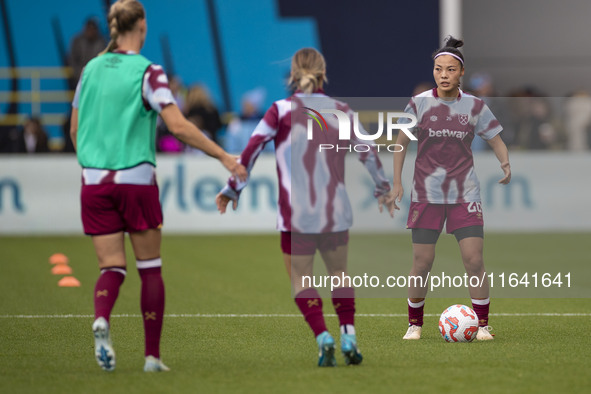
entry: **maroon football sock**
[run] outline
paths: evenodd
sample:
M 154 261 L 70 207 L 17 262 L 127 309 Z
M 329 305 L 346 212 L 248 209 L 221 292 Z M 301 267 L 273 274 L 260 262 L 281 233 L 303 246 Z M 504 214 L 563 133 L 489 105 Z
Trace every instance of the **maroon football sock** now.
M 479 327 L 484 327 L 488 325 L 489 310 L 490 304 L 490 298 L 488 298 L 483 300 L 479 299 L 472 299 L 472 306 L 475 313 L 477 314 L 479 323 Z
M 409 298 L 408 303 L 408 313 L 409 325 L 423 326 L 424 306 L 425 302 L 424 300 L 420 302 L 416 303 L 411 302 Z
M 349 287 L 345 287 L 341 288 L 338 288 L 332 291 L 332 302 L 335 310 L 338 316 L 339 320 L 341 326 L 346 325 L 354 325 L 355 307 L 355 292 L 353 288 Z
M 125 268 L 114 267 L 101 270 L 101 274 L 96 282 L 94 294 L 94 299 L 95 319 L 102 317 L 109 321 L 111 313 L 118 296 L 120 287 L 124 281 L 126 274 Z
M 145 336 L 145 356 L 153 356 L 160 359 L 159 347 L 163 323 L 165 300 L 165 290 L 160 266 L 149 268 L 138 268 L 142 284 L 141 291 L 141 307 Z M 145 262 L 138 261 L 138 266 Z
M 308 288 L 298 293 L 295 298 L 296 303 L 315 336 L 317 336 L 321 333 L 327 330 L 322 310 L 322 301 L 316 289 L 312 288 Z

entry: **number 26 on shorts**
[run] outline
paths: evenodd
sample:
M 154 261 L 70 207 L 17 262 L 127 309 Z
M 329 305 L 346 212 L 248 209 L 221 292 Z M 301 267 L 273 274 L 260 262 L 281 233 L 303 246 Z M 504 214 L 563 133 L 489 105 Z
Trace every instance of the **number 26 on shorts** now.
M 482 207 L 481 202 L 470 202 L 467 207 L 467 209 L 469 213 L 473 213 L 477 212 L 482 213 Z

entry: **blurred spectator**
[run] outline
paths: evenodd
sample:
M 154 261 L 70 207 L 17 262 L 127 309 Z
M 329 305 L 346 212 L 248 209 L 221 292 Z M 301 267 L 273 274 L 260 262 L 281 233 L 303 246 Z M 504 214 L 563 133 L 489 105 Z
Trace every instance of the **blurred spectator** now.
M 9 126 L 4 125 L 0 125 L 0 153 L 10 153 L 10 149 L 12 145 L 12 140 L 14 135 L 17 135 L 18 131 Z
M 467 86 L 467 92 L 483 100 L 499 120 L 504 129 L 506 127 L 501 120 L 502 120 L 504 112 L 501 103 L 497 100 L 493 100 L 492 97 L 496 95 L 495 92 L 492 76 L 490 74 L 483 72 L 476 72 L 470 76 Z M 473 152 L 489 150 L 490 148 L 487 142 L 481 138 L 475 136 L 472 143 L 471 148 Z
M 575 93 L 567 99 L 564 105 L 564 122 L 566 134 L 566 146 L 568 150 L 575 151 L 583 151 L 589 149 L 590 145 L 591 129 L 591 97 L 588 92 L 580 91 Z
M 510 144 L 514 147 L 533 150 L 543 150 L 556 148 L 559 143 L 559 134 L 553 120 L 553 115 L 550 100 L 532 87 L 526 87 L 521 89 L 516 90 L 511 93 L 511 101 L 512 121 L 515 133 L 511 138 Z
M 94 17 L 90 17 L 86 21 L 82 31 L 72 39 L 70 46 L 70 50 L 68 62 L 73 69 L 73 74 L 72 79 L 73 83 L 72 88 L 76 86 L 83 68 L 89 60 L 93 58 L 106 47 L 107 42 L 100 33 L 98 20 Z
M 28 119 L 27 119 L 22 127 L 10 129 L 5 135 L 2 145 L 2 151 L 5 153 L 45 153 L 49 152 L 48 137 L 46 132 L 38 118 L 33 117 Z
M 217 133 L 222 126 L 222 124 L 219 113 L 217 109 L 211 100 L 205 87 L 201 85 L 194 85 L 189 88 L 186 99 L 184 111 L 188 120 L 192 122 L 219 145 L 217 138 Z
M 181 111 L 184 111 L 185 105 L 186 90 L 184 84 L 182 80 L 179 76 L 175 75 L 168 75 L 169 86 L 177 105 Z
M 492 76 L 485 72 L 477 72 L 472 74 L 469 80 L 468 86 L 469 92 L 480 98 L 485 98 L 497 96 L 494 88 Z
M 225 149 L 230 153 L 239 154 L 244 150 L 253 131 L 263 116 L 262 110 L 264 102 L 266 96 L 266 92 L 264 88 L 257 88 L 245 93 L 242 98 L 241 105 L 241 111 L 240 116 L 233 119 L 228 125 L 225 137 Z M 272 143 L 268 143 L 262 152 L 273 152 L 274 148 Z
M 40 119 L 35 117 L 32 117 L 27 120 L 23 126 L 22 139 L 24 142 L 24 148 L 23 152 L 32 153 L 45 153 L 49 152 L 48 140 L 48 136 L 46 131 L 42 125 Z
M 63 139 L 64 143 L 61 151 L 64 153 L 75 153 L 75 151 L 73 143 L 70 135 L 71 117 L 71 112 L 65 119 L 62 125 L 62 129 Z
M 159 135 L 158 137 L 157 150 L 158 152 L 167 153 L 182 153 L 186 148 L 186 146 L 164 127 L 157 130 Z

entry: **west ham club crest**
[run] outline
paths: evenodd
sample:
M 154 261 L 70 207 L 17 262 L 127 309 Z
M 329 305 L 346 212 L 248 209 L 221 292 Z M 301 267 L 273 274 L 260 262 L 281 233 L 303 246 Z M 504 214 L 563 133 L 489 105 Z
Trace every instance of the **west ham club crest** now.
M 458 114 L 458 119 L 460 123 L 460 124 L 464 125 L 468 124 L 469 120 L 469 115 L 467 114 Z

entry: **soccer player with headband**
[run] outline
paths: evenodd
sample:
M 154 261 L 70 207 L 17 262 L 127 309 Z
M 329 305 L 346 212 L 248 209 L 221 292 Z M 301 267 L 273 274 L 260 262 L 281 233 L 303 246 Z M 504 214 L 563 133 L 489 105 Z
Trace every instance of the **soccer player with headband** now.
M 480 99 L 460 90 L 460 79 L 464 72 L 464 56 L 458 49 L 464 42 L 448 36 L 445 45 L 433 54 L 434 65 L 433 74 L 437 87 L 412 97 L 404 112 L 417 116 L 418 124 L 412 131 L 418 139 L 418 144 L 407 227 L 412 230 L 413 262 L 410 275 L 426 278 L 434 262 L 436 243 L 445 223 L 447 233 L 454 234 L 458 242 L 464 266 L 468 275 L 484 279 L 480 286 L 469 288 L 473 308 L 478 315 L 479 323 L 478 340 L 493 340 L 488 324 L 489 306 L 489 286 L 483 260 L 483 218 L 479 182 L 475 174 L 471 144 L 474 138 L 483 138 L 491 147 L 500 163 L 504 176 L 498 182 L 503 185 L 510 183 L 511 175 L 508 151 L 500 135 L 502 127 L 484 102 Z M 413 340 L 420 339 L 423 323 L 423 311 L 427 290 L 426 286 L 411 287 L 408 291 L 409 328 L 403 339 Z M 395 202 L 401 202 L 404 192 L 401 177 L 407 147 L 411 139 L 403 133 L 399 133 L 397 140 L 405 149 L 394 154 L 394 182 L 390 197 L 394 203 L 394 209 L 399 209 Z
M 301 279 L 313 276 L 314 255 L 318 250 L 331 277 L 347 276 L 348 230 L 352 224 L 352 211 L 344 185 L 344 159 L 350 145 L 362 142 L 354 136 L 350 141 L 338 139 L 337 120 L 334 116 L 327 117 L 325 128 L 318 127 L 312 138 L 308 134 L 306 112 L 311 105 L 320 109 L 340 109 L 352 122 L 354 114 L 346 104 L 332 99 L 323 92 L 323 84 L 326 80 L 326 66 L 323 54 L 312 48 L 305 48 L 296 52 L 292 59 L 290 85 L 297 91 L 291 96 L 273 103 L 255 129 L 240 159 L 250 172 L 259 154 L 267 142 L 274 141 L 279 188 L 277 229 L 281 231 L 281 248 L 297 305 L 314 334 L 319 350 L 318 366 L 336 366 L 335 341 L 326 328 L 322 307 L 322 300 L 316 288 Z M 361 364 L 362 356 L 358 348 L 354 323 L 355 311 L 355 295 L 353 287 L 338 287 L 332 291 L 332 302 L 339 319 L 341 335 L 341 350 L 348 365 Z M 366 152 L 359 153 L 359 158 L 371 175 L 375 184 L 374 194 L 381 209 L 390 188 L 374 148 Z M 216 198 L 219 211 L 225 213 L 229 201 L 236 208 L 240 192 L 247 185 L 232 179 Z M 344 149 L 320 151 L 320 144 L 339 145 Z
M 146 39 L 147 25 L 144 7 L 137 0 L 119 0 L 111 5 L 108 17 L 111 40 L 106 50 L 87 64 L 80 78 L 72 105 L 71 136 L 82 169 L 81 214 L 84 232 L 92 237 L 101 272 L 96 284 L 94 294 L 95 320 L 92 327 L 95 339 L 95 354 L 97 362 L 104 370 L 111 371 L 115 368 L 115 354 L 111 339 L 109 318 L 126 274 L 126 260 L 124 246 L 124 233 L 129 232 L 141 281 L 141 307 L 145 338 L 145 372 L 168 371 L 160 359 L 160 340 L 164 314 L 164 285 L 161 274 L 161 229 L 163 221 L 155 170 L 155 139 L 156 119 L 159 114 L 173 134 L 182 141 L 216 158 L 237 178 L 246 180 L 246 169 L 236 159 L 210 140 L 196 127 L 185 119 L 175 102 L 163 69 L 139 54 Z

